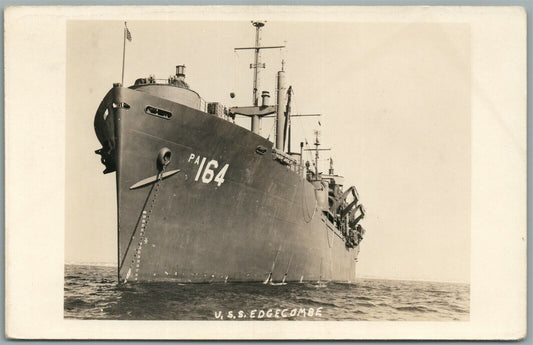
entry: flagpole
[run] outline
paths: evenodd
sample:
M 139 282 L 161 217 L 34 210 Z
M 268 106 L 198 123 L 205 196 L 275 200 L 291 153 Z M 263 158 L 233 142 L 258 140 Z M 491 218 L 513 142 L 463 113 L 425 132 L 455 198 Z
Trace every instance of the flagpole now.
M 122 70 L 122 75 L 121 84 L 124 85 L 124 75 L 125 59 L 125 55 L 126 37 L 126 32 L 127 28 L 126 23 L 125 21 L 124 35 L 123 42 L 123 53 Z

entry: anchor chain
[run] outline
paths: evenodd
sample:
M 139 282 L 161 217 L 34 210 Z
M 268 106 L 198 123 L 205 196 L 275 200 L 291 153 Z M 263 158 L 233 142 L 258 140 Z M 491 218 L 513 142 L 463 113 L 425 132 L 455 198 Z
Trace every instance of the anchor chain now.
M 138 280 L 138 274 L 140 265 L 141 255 L 143 243 L 147 245 L 147 239 L 146 234 L 147 226 L 151 216 L 155 203 L 157 199 L 163 177 L 164 172 L 170 161 L 168 161 L 162 165 L 161 169 L 158 175 L 156 184 L 151 192 L 153 193 L 153 197 L 147 211 L 146 209 L 143 209 L 142 213 L 141 226 L 139 240 L 138 244 L 127 272 L 126 277 L 123 282 L 126 284 L 132 272 L 133 268 L 135 264 L 134 282 Z

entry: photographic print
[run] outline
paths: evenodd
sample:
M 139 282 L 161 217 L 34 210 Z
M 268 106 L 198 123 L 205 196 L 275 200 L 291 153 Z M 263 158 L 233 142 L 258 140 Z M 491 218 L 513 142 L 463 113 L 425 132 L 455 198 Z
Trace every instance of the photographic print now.
M 314 22 L 302 23 L 251 20 L 225 23 L 200 21 L 68 21 L 67 26 L 67 114 L 77 114 L 67 117 L 67 161 L 82 157 L 81 164 L 67 165 L 65 317 L 117 319 L 394 320 L 469 320 L 470 222 L 470 38 L 468 24 L 423 24 Z
M 318 7 L 178 7 L 93 7 L 84 15 L 68 7 L 58 8 L 62 25 L 52 24 L 53 10 L 47 7 L 33 29 L 46 25 L 50 30 L 37 35 L 58 37 L 57 41 L 40 41 L 51 58 L 42 59 L 58 84 L 35 95 L 57 124 L 32 122 L 32 132 L 51 136 L 57 164 L 49 160 L 44 168 L 62 188 L 41 192 L 57 198 L 40 204 L 41 211 L 63 227 L 48 234 L 57 253 L 34 261 L 49 268 L 43 292 L 55 297 L 49 302 L 10 304 L 11 334 L 27 334 L 19 328 L 23 310 L 49 308 L 52 323 L 64 326 L 31 332 L 46 337 L 137 339 L 480 339 L 493 336 L 516 339 L 521 332 L 525 275 L 525 200 L 520 197 L 525 175 L 525 141 L 517 90 L 521 89 L 525 45 L 515 44 L 524 32 L 519 9 L 430 8 Z M 35 46 L 22 49 L 19 19 L 32 8 L 20 8 L 9 16 L 6 45 L 25 59 L 37 59 Z M 14 257 L 22 235 L 11 230 L 6 238 L 8 258 Z M 5 72 L 13 93 L 25 94 L 15 76 L 27 77 L 18 69 Z M 497 35 L 482 25 L 491 19 L 496 23 L 518 23 Z M 12 275 L 26 267 L 20 251 L 6 268 Z M 8 134 L 13 132 L 17 103 L 7 101 Z M 13 139 L 7 156 L 13 164 L 21 142 Z M 7 278 L 8 297 L 27 290 L 13 290 L 19 281 Z M 487 61 L 479 53 L 508 43 Z M 17 228 L 33 229 L 32 220 L 19 217 Z M 496 239 L 503 225 L 516 236 Z M 505 89 L 496 87 L 498 80 L 519 81 Z M 514 106 L 514 112 L 501 113 L 502 105 Z M 503 298 L 502 291 L 513 291 L 515 297 Z M 496 60 L 508 63 L 491 69 Z M 10 208 L 21 210 L 16 200 Z M 17 65 L 11 56 L 6 65 Z

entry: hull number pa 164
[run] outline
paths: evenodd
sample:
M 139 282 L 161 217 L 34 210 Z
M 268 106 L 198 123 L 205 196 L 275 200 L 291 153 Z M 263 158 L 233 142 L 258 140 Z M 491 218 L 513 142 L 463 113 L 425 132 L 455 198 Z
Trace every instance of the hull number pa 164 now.
M 189 157 L 188 162 L 199 166 L 194 180 L 197 181 L 202 180 L 200 181 L 206 184 L 211 183 L 213 180 L 219 187 L 225 181 L 224 178 L 225 174 L 229 168 L 229 164 L 225 164 L 220 170 L 218 170 L 219 164 L 217 160 L 209 160 L 208 162 L 206 157 L 197 156 L 192 152 Z

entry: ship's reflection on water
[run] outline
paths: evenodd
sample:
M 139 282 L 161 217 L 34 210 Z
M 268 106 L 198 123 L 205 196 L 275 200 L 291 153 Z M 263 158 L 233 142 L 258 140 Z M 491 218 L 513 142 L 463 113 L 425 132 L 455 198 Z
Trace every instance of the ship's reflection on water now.
M 464 321 L 469 319 L 469 284 L 410 281 L 359 279 L 349 284 L 343 283 L 290 282 L 286 285 L 271 286 L 259 283 L 197 284 L 155 283 L 120 286 L 116 285 L 116 267 L 65 265 L 64 318 L 89 319 L 175 320 L 382 320 L 426 321 L 435 320 L 459 320 Z

